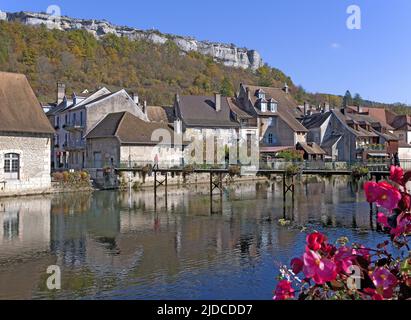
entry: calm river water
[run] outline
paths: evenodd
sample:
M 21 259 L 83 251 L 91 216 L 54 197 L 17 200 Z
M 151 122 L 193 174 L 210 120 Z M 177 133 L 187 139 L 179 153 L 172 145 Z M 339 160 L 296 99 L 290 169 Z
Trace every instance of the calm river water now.
M 292 227 L 280 226 L 278 222 L 284 215 L 281 184 L 244 184 L 227 187 L 222 205 L 215 199 L 211 213 L 208 186 L 191 187 L 187 189 L 170 189 L 166 200 L 161 189 L 156 209 L 152 190 L 136 192 L 101 191 L 90 194 L 65 194 L 0 200 L 0 299 L 236 299 L 271 299 L 279 263 L 289 263 L 290 259 L 301 253 L 304 246 L 305 233 L 300 231 L 302 226 L 323 231 L 333 240 L 345 234 L 350 240 L 372 245 L 386 237 L 374 231 L 376 222 L 370 220 L 369 207 L 364 200 L 363 191 L 355 192 L 349 186 L 347 180 L 336 178 L 329 180 L 303 182 L 298 186 L 294 206 L 290 198 L 286 205 L 286 216 L 293 221 Z M 51 293 L 46 286 L 49 265 L 57 265 L 61 267 L 62 289 Z

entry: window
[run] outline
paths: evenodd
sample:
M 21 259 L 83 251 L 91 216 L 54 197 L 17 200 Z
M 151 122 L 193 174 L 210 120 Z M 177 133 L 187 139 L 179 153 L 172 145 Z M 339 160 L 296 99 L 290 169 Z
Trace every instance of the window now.
M 5 155 L 4 166 L 4 170 L 6 179 L 19 179 L 20 173 L 20 156 L 14 153 L 10 153 Z
M 269 127 L 273 127 L 274 123 L 274 120 L 271 116 L 268 120 L 268 125 Z
M 58 115 L 56 118 L 56 124 L 55 124 L 58 129 L 60 125 L 60 118 Z
M 261 102 L 261 110 L 262 112 L 266 112 L 267 110 L 267 103 L 265 102 Z
M 271 112 L 277 112 L 278 107 L 277 104 L 278 103 L 272 102 L 271 101 L 270 106 Z
M 268 142 L 269 144 L 273 144 L 274 140 L 273 138 L 273 134 L 271 132 L 268 136 Z
M 84 119 L 83 118 L 83 113 L 81 110 L 80 115 L 80 124 L 82 127 Z
M 65 118 L 65 124 L 68 124 L 68 116 L 66 113 Z
M 72 119 L 73 121 L 73 125 L 76 125 L 76 113 L 74 113 Z

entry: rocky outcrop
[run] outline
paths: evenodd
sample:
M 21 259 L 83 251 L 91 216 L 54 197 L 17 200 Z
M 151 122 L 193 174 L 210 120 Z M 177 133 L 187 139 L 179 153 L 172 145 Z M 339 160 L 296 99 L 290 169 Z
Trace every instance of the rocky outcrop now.
M 257 51 L 244 48 L 239 48 L 234 45 L 230 45 L 205 41 L 199 41 L 192 38 L 166 34 L 163 34 L 157 31 L 140 30 L 128 27 L 115 26 L 104 20 L 87 20 L 64 17 L 58 17 L 47 14 L 26 12 L 12 13 L 0 13 L 0 20 L 17 21 L 27 25 L 46 25 L 49 29 L 70 30 L 76 30 L 78 29 L 85 30 L 93 34 L 96 38 L 100 38 L 108 34 L 114 34 L 120 37 L 126 37 L 132 40 L 146 40 L 158 44 L 163 44 L 168 41 L 172 41 L 184 52 L 196 51 L 202 54 L 211 56 L 217 61 L 222 63 L 227 66 L 232 67 L 256 70 L 264 64 L 260 55 Z

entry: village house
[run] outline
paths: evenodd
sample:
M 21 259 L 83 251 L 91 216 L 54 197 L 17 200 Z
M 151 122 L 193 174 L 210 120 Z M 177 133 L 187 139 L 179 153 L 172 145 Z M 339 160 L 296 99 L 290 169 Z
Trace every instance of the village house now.
M 214 97 L 210 96 L 182 96 L 176 95 L 174 106 L 174 112 L 176 120 L 176 131 L 184 133 L 186 139 L 191 139 L 197 145 L 191 147 L 196 150 L 188 149 L 185 154 L 185 158 L 188 162 L 222 164 L 229 162 L 229 160 L 236 163 L 241 160 L 248 161 L 249 159 L 240 159 L 240 147 L 244 147 L 247 152 L 247 156 L 251 157 L 252 148 L 258 152 L 257 138 L 257 127 L 252 116 L 241 110 L 237 105 L 234 99 L 222 96 L 216 93 Z M 195 152 L 200 149 L 200 154 Z
M 51 186 L 51 147 L 54 131 L 43 111 L 25 75 L 0 72 L 0 196 L 6 194 L 22 194 L 34 192 L 44 192 L 49 190 Z
M 263 87 L 241 84 L 239 92 L 236 98 L 237 104 L 240 109 L 251 115 L 256 121 L 260 146 L 261 157 L 269 159 L 276 156 L 278 152 L 286 150 L 295 150 L 298 143 L 305 143 L 308 130 L 296 119 L 300 116 L 298 105 L 289 93 L 287 84 L 283 88 Z
M 309 131 L 306 141 L 317 143 L 327 154 L 327 158 L 333 161 L 344 161 L 348 162 L 380 160 L 386 160 L 398 151 L 398 139 L 394 134 L 390 132 L 391 127 L 376 119 L 367 114 L 363 114 L 350 111 L 346 108 L 341 109 L 323 110 L 322 112 L 310 115 L 303 118 L 302 123 Z
M 182 146 L 174 147 L 174 131 L 166 124 L 150 122 L 145 121 L 129 112 L 120 112 L 118 113 L 110 113 L 101 121 L 86 135 L 87 147 L 87 167 L 96 169 L 109 168 L 144 166 L 148 164 L 155 165 L 157 160 L 158 165 L 167 167 L 180 166 L 182 162 Z
M 55 128 L 56 132 L 53 147 L 53 168 L 57 170 L 60 169 L 74 169 L 78 170 L 86 167 L 86 144 L 85 137 L 107 114 L 112 113 L 127 111 L 144 120 L 148 120 L 145 110 L 145 104 L 141 105 L 137 95 L 129 95 L 124 89 L 116 92 L 112 92 L 104 87 L 91 94 L 86 91 L 78 96 L 74 94 L 69 98 L 66 96 L 64 84 L 58 84 L 57 93 L 57 104 L 47 114 L 48 118 Z

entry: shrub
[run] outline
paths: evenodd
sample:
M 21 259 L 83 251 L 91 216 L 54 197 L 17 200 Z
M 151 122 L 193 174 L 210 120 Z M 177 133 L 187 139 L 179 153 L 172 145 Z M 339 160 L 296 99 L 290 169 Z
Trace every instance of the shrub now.
M 303 157 L 301 153 L 297 151 L 293 150 L 286 150 L 288 151 L 283 151 L 279 152 L 276 156 L 276 158 L 280 159 L 284 159 L 286 161 L 302 161 L 303 159 Z

